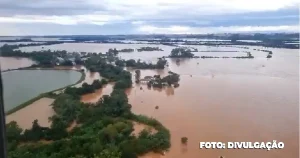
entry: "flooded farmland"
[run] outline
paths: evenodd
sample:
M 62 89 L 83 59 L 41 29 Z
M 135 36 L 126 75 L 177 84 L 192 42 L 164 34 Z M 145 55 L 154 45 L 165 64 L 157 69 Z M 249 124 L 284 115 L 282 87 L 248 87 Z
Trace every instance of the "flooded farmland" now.
M 169 70 L 181 74 L 178 88 L 148 89 L 147 85 L 135 84 L 128 92 L 129 101 L 132 106 L 132 111 L 137 114 L 142 114 L 156 118 L 171 131 L 171 149 L 165 156 L 151 153 L 144 156 L 154 158 L 159 157 L 178 158 L 219 157 L 236 158 L 241 157 L 245 158 L 262 157 L 266 158 L 281 157 L 292 157 L 298 154 L 299 147 L 298 143 L 299 123 L 299 55 L 297 50 L 266 48 L 273 51 L 273 58 L 267 59 L 267 52 L 258 51 L 253 49 L 267 49 L 259 47 L 250 47 L 246 49 L 230 47 L 189 46 L 194 47 L 204 52 L 195 52 L 196 55 L 233 56 L 243 55 L 245 51 L 250 51 L 255 58 L 251 59 L 182 59 L 178 62 L 172 59 L 168 59 L 169 66 L 163 70 L 141 70 L 142 77 L 157 74 L 166 75 Z M 91 44 L 83 43 L 77 44 L 66 43 L 64 44 L 45 46 L 43 49 L 94 52 L 105 52 L 110 48 L 122 49 L 127 48 L 139 48 L 143 46 L 154 46 L 162 48 L 164 51 L 120 53 L 120 57 L 124 59 L 140 59 L 148 62 L 155 61 L 158 57 L 167 56 L 174 47 L 158 45 L 136 44 Z M 199 142 L 219 141 L 223 142 L 234 141 L 268 142 L 274 140 L 285 142 L 285 148 L 281 150 L 199 150 Z M 112 85 L 108 85 L 95 93 L 81 97 L 83 102 L 95 102 L 104 94 L 109 94 L 112 89 Z M 42 49 L 41 47 L 25 47 L 21 50 L 33 51 Z M 180 141 L 181 137 L 188 137 L 188 145 L 182 145 Z M 220 52 L 224 49 L 228 52 Z M 130 70 L 133 74 L 135 70 Z
M 10 110 L 19 105 L 37 96 L 42 93 L 48 92 L 62 87 L 76 83 L 81 77 L 81 73 L 76 71 L 66 70 L 19 70 L 15 71 L 4 72 L 2 75 L 4 90 L 4 101 L 5 111 Z
M 25 67 L 32 66 L 30 65 L 35 64 L 35 62 L 30 59 L 26 58 L 22 58 L 8 57 L 0 57 L 0 61 L 1 71 L 4 71 L 10 69 L 15 69 Z

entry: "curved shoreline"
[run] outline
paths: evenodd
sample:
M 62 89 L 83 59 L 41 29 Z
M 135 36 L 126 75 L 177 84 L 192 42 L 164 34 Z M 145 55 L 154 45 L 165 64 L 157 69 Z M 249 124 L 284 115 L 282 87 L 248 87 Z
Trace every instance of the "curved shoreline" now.
M 13 71 L 20 70 L 25 70 L 31 68 L 30 65 L 29 67 L 25 67 L 12 69 L 9 69 L 1 71 L 1 73 Z
M 84 80 L 86 76 L 85 72 L 84 72 L 80 70 L 69 69 L 65 68 L 66 69 L 49 68 L 31 68 L 25 67 L 27 68 L 22 68 L 11 70 L 9 71 L 21 70 L 58 70 L 56 71 L 62 70 L 77 71 L 81 73 L 81 77 L 76 83 L 65 86 L 54 90 L 42 93 L 35 97 L 17 106 L 6 112 L 5 113 L 6 116 L 11 114 L 27 106 L 40 99 L 44 97 L 52 98 L 54 97 L 49 94 L 50 93 L 64 89 L 68 87 L 73 86 L 80 83 L 80 82 L 84 81 Z M 2 70 L 1 74 L 3 72 Z M 9 72 L 8 71 L 4 71 L 7 72 Z

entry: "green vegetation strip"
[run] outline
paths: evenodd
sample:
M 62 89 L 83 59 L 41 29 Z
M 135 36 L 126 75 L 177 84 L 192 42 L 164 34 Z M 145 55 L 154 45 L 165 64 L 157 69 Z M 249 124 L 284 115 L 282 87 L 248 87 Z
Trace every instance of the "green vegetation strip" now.
M 24 70 L 59 70 L 57 71 L 64 70 L 77 71 L 81 73 L 82 74 L 80 79 L 75 83 L 70 85 L 68 85 L 64 87 L 53 90 L 52 91 L 43 93 L 23 103 L 10 110 L 6 112 L 6 115 L 9 115 L 27 106 L 40 99 L 44 97 L 54 98 L 55 96 L 52 94 L 53 92 L 62 90 L 68 87 L 71 87 L 84 81 L 86 74 L 82 71 L 78 70 L 64 69 L 47 68 L 39 68 L 41 69 L 33 68 L 29 68 L 27 69 L 21 69 Z
M 110 64 L 106 57 L 111 55 L 109 54 L 104 57 L 96 55 L 86 61 L 84 66 L 91 71 L 99 73 L 108 80 L 96 80 L 91 84 L 84 83 L 80 88 L 68 87 L 64 92 L 57 95 L 51 94 L 55 96 L 55 100 L 52 105 L 55 114 L 50 119 L 52 123 L 50 127 L 41 127 L 37 120 L 33 121 L 32 128 L 24 131 L 17 124 L 17 122 L 11 122 L 6 125 L 8 145 L 8 157 L 13 158 L 30 158 L 34 157 L 43 158 L 103 158 L 138 158 L 139 155 L 143 155 L 149 152 L 163 153 L 170 148 L 170 132 L 158 121 L 153 118 L 140 115 L 136 115 L 131 112 L 132 105 L 130 105 L 125 90 L 132 87 L 132 76 L 130 72 L 125 70 L 121 67 Z M 96 89 L 109 82 L 115 82 L 114 88 L 110 95 L 103 95 L 101 99 L 95 103 L 84 103 L 80 101 L 80 95 L 92 92 Z M 133 121 L 145 124 L 151 126 L 156 129 L 155 134 L 145 128 L 137 135 L 132 135 L 134 128 Z M 177 77 L 172 73 L 166 78 L 157 77 L 155 81 L 168 82 L 171 84 Z M 74 121 L 78 126 L 71 130 L 67 130 Z M 41 140 L 45 140 L 50 143 L 42 143 Z

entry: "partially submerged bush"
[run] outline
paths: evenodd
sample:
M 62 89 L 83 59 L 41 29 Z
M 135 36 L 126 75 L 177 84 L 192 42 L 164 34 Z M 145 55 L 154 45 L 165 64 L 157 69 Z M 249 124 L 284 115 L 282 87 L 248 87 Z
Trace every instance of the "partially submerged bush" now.
M 181 143 L 184 144 L 186 144 L 188 140 L 188 138 L 186 137 L 182 137 L 181 139 Z

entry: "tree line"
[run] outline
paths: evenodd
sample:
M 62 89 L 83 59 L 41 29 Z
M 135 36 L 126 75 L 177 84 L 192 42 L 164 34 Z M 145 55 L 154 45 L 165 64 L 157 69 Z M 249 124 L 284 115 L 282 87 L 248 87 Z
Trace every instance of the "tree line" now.
M 188 48 L 178 47 L 180 48 L 176 48 L 172 49 L 171 53 L 170 54 L 168 57 L 171 58 L 200 58 L 204 59 L 209 58 L 228 58 L 245 59 L 252 59 L 255 57 L 250 53 L 252 52 L 244 52 L 248 55 L 244 56 L 237 56 L 233 57 L 225 56 L 221 57 L 217 56 L 196 56 L 191 52 L 195 52 L 197 50 L 192 51 L 192 50 Z
M 23 57 L 30 58 L 38 63 L 37 65 L 33 65 L 35 66 L 46 67 L 50 67 L 54 66 L 56 62 L 58 57 L 63 58 L 68 58 L 68 55 L 73 54 L 68 52 L 64 50 L 60 51 L 61 50 L 56 51 L 46 50 L 37 51 L 27 52 L 23 52 L 20 50 L 15 48 L 19 48 L 18 46 L 14 45 L 8 45 L 6 44 L 1 47 L 0 46 L 1 56 L 4 57 Z M 82 64 L 80 57 L 76 57 L 74 62 L 77 64 Z M 69 63 L 71 62 L 67 60 L 66 61 L 61 64 L 62 65 L 69 66 L 73 63 Z
M 123 67 L 127 66 L 125 67 L 131 67 L 137 69 L 164 69 L 167 63 L 167 61 L 163 58 L 159 58 L 157 62 L 155 63 L 157 64 L 142 62 L 140 59 L 136 61 L 137 60 L 132 59 L 126 60 L 119 60 L 119 59 L 115 61 L 115 64 L 118 66 Z
M 73 95 L 71 96 L 76 96 L 80 97 L 82 95 L 90 93 L 94 93 L 95 91 L 96 90 L 101 88 L 105 85 L 108 84 L 108 81 L 105 79 L 100 80 L 102 81 L 98 80 L 94 80 L 92 84 L 83 83 L 82 86 L 77 88 L 78 87 L 68 87 L 65 89 L 65 93 L 68 94 Z
M 166 150 L 170 147 L 170 132 L 161 123 L 154 119 L 139 115 L 136 115 L 131 112 L 131 105 L 129 104 L 125 89 L 131 87 L 132 82 L 130 73 L 117 66 L 106 63 L 100 58 L 89 59 L 86 65 L 89 69 L 99 73 L 109 81 L 115 81 L 114 89 L 110 95 L 104 95 L 98 102 L 93 104 L 80 102 L 78 95 L 89 91 L 93 88 L 100 87 L 106 83 L 106 79 L 101 81 L 97 80 L 90 85 L 86 84 L 80 89 L 69 88 L 62 94 L 58 95 L 52 105 L 55 115 L 50 118 L 52 122 L 51 127 L 41 127 L 36 119 L 33 123 L 32 128 L 24 131 L 18 126 L 16 122 L 11 122 L 7 124 L 8 146 L 8 152 L 9 158 L 34 158 L 63 158 L 67 157 L 74 158 L 136 158 L 140 155 L 151 151 L 158 152 L 162 152 Z M 149 125 L 158 130 L 154 134 L 147 130 L 143 130 L 138 136 L 132 135 L 133 127 L 132 120 Z M 66 130 L 74 120 L 81 126 L 76 127 L 70 131 Z M 42 143 L 41 140 L 47 140 L 49 143 Z
M 137 49 L 138 52 L 147 51 L 163 51 L 161 48 L 157 47 L 142 47 Z

